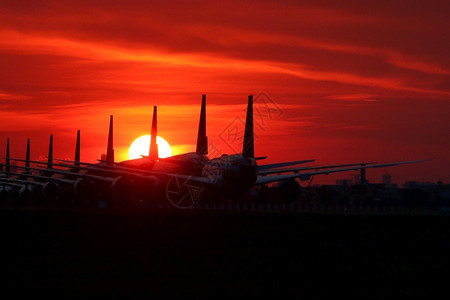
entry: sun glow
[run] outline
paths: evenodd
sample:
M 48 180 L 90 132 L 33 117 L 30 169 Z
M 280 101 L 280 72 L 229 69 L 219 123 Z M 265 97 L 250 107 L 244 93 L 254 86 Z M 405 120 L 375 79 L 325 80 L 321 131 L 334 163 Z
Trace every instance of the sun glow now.
M 140 158 L 143 156 L 148 156 L 149 154 L 150 138 L 152 137 L 149 135 L 145 135 L 140 137 L 133 141 L 129 148 L 129 159 L 135 159 Z M 162 138 L 157 135 L 157 141 L 158 147 L 159 157 L 162 158 L 168 157 L 172 155 L 172 151 L 169 143 Z

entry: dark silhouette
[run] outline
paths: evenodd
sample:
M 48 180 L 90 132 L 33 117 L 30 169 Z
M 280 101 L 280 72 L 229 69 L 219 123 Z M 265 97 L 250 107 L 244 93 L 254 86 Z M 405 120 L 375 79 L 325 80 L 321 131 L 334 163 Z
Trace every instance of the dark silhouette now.
M 242 152 L 228 155 L 224 154 L 216 158 L 208 159 L 208 141 L 206 133 L 206 95 L 202 96 L 196 151 L 165 158 L 159 158 L 157 141 L 157 108 L 154 106 L 149 155 L 138 159 L 115 162 L 113 142 L 113 115 L 110 118 L 106 157 L 97 163 L 88 163 L 80 161 L 80 130 L 77 131 L 77 136 L 74 161 L 70 161 L 53 158 L 53 136 L 50 135 L 48 163 L 30 160 L 30 140 L 27 141 L 27 154 L 25 160 L 10 158 L 8 138 L 6 160 L 3 183 L 6 191 L 33 190 L 33 194 L 39 193 L 54 202 L 55 194 L 59 202 L 68 205 L 89 205 L 98 206 L 100 202 L 109 207 L 127 206 L 136 207 L 148 207 L 154 205 L 164 205 L 168 203 L 174 207 L 183 209 L 199 207 L 206 203 L 213 203 L 219 199 L 228 199 L 235 200 L 268 198 L 261 191 L 268 190 L 260 187 L 279 182 L 280 196 L 288 203 L 300 198 L 300 186 L 295 179 L 310 180 L 316 175 L 355 170 L 361 170 L 361 185 L 367 185 L 365 171 L 369 168 L 387 167 L 419 162 L 414 161 L 379 164 L 372 162 L 366 163 L 284 168 L 310 162 L 314 160 L 302 160 L 261 165 L 256 162 L 266 157 L 255 157 L 253 118 L 253 95 L 248 96 Z M 345 204 L 352 199 L 351 195 L 338 195 L 334 188 L 327 190 L 325 186 L 318 194 L 322 202 Z M 24 167 L 16 166 L 24 171 L 18 177 L 11 169 L 10 160 L 26 163 Z M 379 198 L 367 194 L 364 199 L 357 200 L 364 204 Z M 45 184 L 53 185 L 51 189 L 47 186 L 48 191 L 44 192 Z M 256 191 L 260 191 L 260 197 L 254 197 Z M 31 167 L 31 162 L 37 166 Z

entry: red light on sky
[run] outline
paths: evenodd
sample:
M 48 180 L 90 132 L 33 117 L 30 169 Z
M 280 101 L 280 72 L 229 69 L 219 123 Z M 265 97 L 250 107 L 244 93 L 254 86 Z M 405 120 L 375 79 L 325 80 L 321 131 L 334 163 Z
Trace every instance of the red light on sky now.
M 24 156 L 27 137 L 32 139 L 32 154 L 35 158 L 46 155 L 48 136 L 54 133 L 56 157 L 72 158 L 77 128 L 82 132 L 82 160 L 95 161 L 106 149 L 108 118 L 111 113 L 115 116 L 116 159 L 126 159 L 128 148 L 134 139 L 149 132 L 153 104 L 159 107 L 159 132 L 179 153 L 194 150 L 201 95 L 207 93 L 208 135 L 220 151 L 231 153 L 233 149 L 225 144 L 221 135 L 233 120 L 243 116 L 247 95 L 265 92 L 283 111 L 277 118 L 268 119 L 257 131 L 256 155 L 269 155 L 269 162 L 293 159 L 314 159 L 320 164 L 343 162 L 412 160 L 432 157 L 432 162 L 389 169 L 394 181 L 419 180 L 450 182 L 449 133 L 450 92 L 449 27 L 448 9 L 445 1 L 415 1 L 407 5 L 384 1 L 345 4 L 325 0 L 315 4 L 266 2 L 254 4 L 232 1 L 225 4 L 160 3 L 107 1 L 103 2 L 78 1 L 42 4 L 31 1 L 15 1 L 1 4 L 0 15 L 0 143 L 10 137 L 13 156 Z M 374 174 L 379 182 L 384 170 Z

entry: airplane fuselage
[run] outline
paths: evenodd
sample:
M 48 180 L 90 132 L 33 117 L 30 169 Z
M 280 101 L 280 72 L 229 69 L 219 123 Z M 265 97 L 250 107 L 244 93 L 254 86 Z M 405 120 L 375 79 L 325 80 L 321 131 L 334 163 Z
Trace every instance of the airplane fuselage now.
M 235 154 L 231 155 L 222 155 L 221 157 L 212 159 L 205 164 L 202 171 L 202 176 L 211 179 L 215 187 L 226 196 L 234 198 L 238 197 L 253 187 L 256 181 L 257 175 L 256 167 L 257 165 L 255 159 L 247 157 L 241 154 Z
M 235 198 L 238 197 L 253 187 L 257 178 L 256 163 L 255 159 L 247 157 L 241 154 L 225 155 L 209 160 L 206 156 L 192 152 L 161 159 L 154 163 L 150 163 L 148 158 L 144 158 L 135 160 L 118 163 L 118 165 L 126 167 L 132 167 L 144 170 L 166 173 L 167 174 L 177 174 L 199 176 L 210 179 L 213 184 L 205 187 L 215 189 L 229 197 Z

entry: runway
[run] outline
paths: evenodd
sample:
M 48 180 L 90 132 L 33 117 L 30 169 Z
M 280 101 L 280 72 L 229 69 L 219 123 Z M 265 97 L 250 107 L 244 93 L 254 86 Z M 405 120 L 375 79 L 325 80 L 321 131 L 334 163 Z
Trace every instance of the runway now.
M 313 294 L 318 297 L 341 296 L 348 298 L 416 295 L 426 297 L 439 295 L 449 290 L 444 275 L 450 265 L 448 236 L 450 221 L 447 217 L 434 215 L 315 213 L 234 212 L 176 211 L 169 210 L 145 211 L 84 210 L 58 209 L 44 210 L 28 209 L 2 209 L 0 213 L 0 223 L 3 290 L 20 295 L 24 294 L 75 297 L 93 296 L 146 298 L 151 297 L 177 298 L 222 296 L 243 298 L 278 297 L 300 297 Z M 415 284 L 417 279 L 424 278 L 433 279 L 433 283 Z

